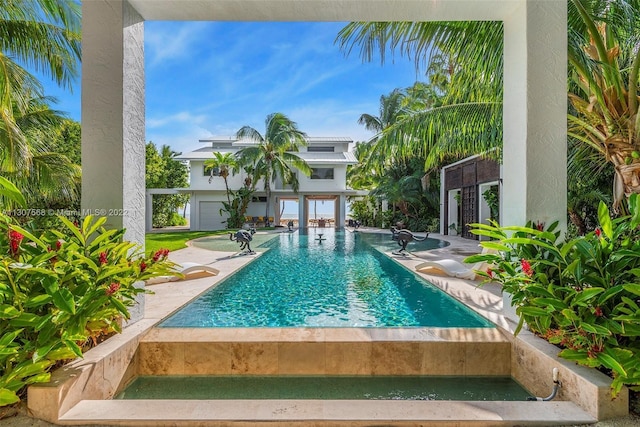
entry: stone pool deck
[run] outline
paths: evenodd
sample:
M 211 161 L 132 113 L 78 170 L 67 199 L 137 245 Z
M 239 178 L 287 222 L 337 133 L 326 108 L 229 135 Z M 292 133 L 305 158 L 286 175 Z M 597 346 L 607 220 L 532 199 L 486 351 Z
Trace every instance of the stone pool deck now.
M 261 254 L 238 256 L 227 252 L 204 250 L 192 246 L 170 254 L 172 261 L 208 263 L 220 270 L 219 276 L 149 286 L 154 293 L 146 298 L 144 318 L 86 354 L 84 359 L 72 363 L 54 373 L 51 383 L 29 387 L 28 404 L 32 416 L 63 425 L 189 426 L 264 425 L 362 426 L 369 425 L 431 426 L 448 425 L 567 425 L 586 424 L 627 414 L 628 398 L 626 389 L 616 400 L 609 399 L 609 379 L 600 373 L 557 358 L 557 348 L 525 331 L 517 337 L 512 336 L 514 324 L 503 315 L 501 291 L 494 284 L 478 288 L 476 282 L 440 276 L 420 275 L 497 324 L 498 329 L 370 328 L 287 328 L 159 329 L 153 327 L 162 319 Z M 374 375 L 388 374 L 411 375 L 511 375 L 537 396 L 547 396 L 552 389 L 551 369 L 559 368 L 563 385 L 556 400 L 549 402 L 356 401 L 272 400 L 224 401 L 112 400 L 113 396 L 132 378 L 140 374 L 186 375 L 223 374 L 351 374 Z M 451 258 L 460 260 L 479 251 L 477 242 L 457 238 L 431 235 L 451 242 L 447 248 L 390 257 L 411 269 L 424 259 Z

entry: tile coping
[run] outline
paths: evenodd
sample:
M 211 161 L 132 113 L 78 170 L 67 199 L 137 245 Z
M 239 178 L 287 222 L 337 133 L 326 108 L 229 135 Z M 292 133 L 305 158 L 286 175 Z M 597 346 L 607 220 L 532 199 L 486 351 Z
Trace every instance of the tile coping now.
M 534 425 L 583 424 L 596 422 L 594 418 L 570 402 L 507 402 L 459 401 L 411 401 L 311 400 L 167 400 L 95 401 L 87 400 L 81 402 L 60 418 L 66 424 L 90 421 L 131 426 L 140 425 L 206 425 L 226 425 L 230 422 L 239 423 L 244 421 L 249 425 L 280 423 L 311 422 L 314 426 L 325 425 L 369 425 L 373 422 L 388 426 L 410 422 L 418 422 L 420 426 L 432 425 L 437 426 L 445 423 L 472 422 L 476 425 Z

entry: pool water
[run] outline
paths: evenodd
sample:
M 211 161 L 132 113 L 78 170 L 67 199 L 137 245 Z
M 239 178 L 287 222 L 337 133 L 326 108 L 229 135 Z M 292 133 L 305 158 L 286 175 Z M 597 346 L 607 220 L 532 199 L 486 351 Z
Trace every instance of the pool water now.
M 254 261 L 193 301 L 160 324 L 160 327 L 431 327 L 495 327 L 492 323 L 376 250 L 372 245 L 381 242 L 384 238 L 328 229 L 318 229 L 307 232 L 283 233 L 261 245 L 269 249 Z M 427 239 L 432 247 L 439 247 L 443 243 L 434 239 Z M 323 233 L 323 240 L 319 240 L 319 233 Z M 388 233 L 386 238 L 393 243 Z
M 398 242 L 391 239 L 391 233 L 366 233 L 359 233 L 359 238 L 377 249 L 384 251 L 397 251 L 401 249 L 401 247 Z M 428 238 L 422 241 L 416 240 L 408 244 L 407 249 L 408 252 L 416 251 L 423 251 L 445 247 L 449 245 L 449 243 L 443 240 Z M 425 234 L 423 233 L 416 233 L 421 237 Z
M 217 399 L 348 399 L 371 400 L 431 400 L 494 401 L 524 401 L 532 395 L 511 377 L 441 376 L 140 376 L 124 389 L 115 399 L 196 399 L 200 400 Z

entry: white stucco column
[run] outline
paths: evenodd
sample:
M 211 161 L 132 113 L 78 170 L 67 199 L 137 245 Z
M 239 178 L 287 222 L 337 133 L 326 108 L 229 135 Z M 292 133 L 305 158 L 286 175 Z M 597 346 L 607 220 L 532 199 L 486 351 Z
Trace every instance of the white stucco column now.
M 336 227 L 342 230 L 345 226 L 346 218 L 346 195 L 342 194 L 339 197 L 339 208 L 337 213 L 336 222 Z
M 306 200 L 305 196 L 301 195 L 299 195 L 298 212 L 298 227 L 301 228 L 306 228 L 307 226 L 307 217 Z
M 539 1 L 529 0 L 520 3 L 518 8 L 509 19 L 505 19 L 504 74 L 504 135 L 503 180 L 500 217 L 502 225 L 523 225 L 529 220 L 550 223 L 558 220 L 562 230 L 566 230 L 566 191 L 567 89 L 566 85 L 567 67 L 567 5 L 565 1 Z
M 529 220 L 548 224 L 558 220 L 561 229 L 566 231 L 567 199 L 566 168 L 567 141 L 567 5 L 565 1 L 539 1 L 529 0 L 521 3 L 510 19 L 505 20 L 504 55 L 505 61 L 503 178 L 500 219 L 502 225 L 523 225 Z M 503 293 L 503 314 L 517 323 L 518 318 L 511 304 L 511 296 Z
M 82 22 L 83 30 L 82 53 L 82 161 L 83 167 L 82 208 L 101 211 L 109 216 L 108 227 L 127 228 L 125 236 L 127 240 L 144 244 L 145 171 L 144 80 L 144 21 L 126 1 L 118 0 L 86 1 L 82 3 Z
M 384 199 L 381 202 L 381 212 L 385 212 L 388 211 L 388 200 Z M 391 226 L 391 224 L 387 224 L 383 221 L 381 225 L 382 225 L 382 228 L 387 228 Z
M 448 215 L 448 212 L 445 212 L 445 203 L 444 203 L 446 195 L 445 194 L 445 168 L 441 168 L 440 173 L 440 207 L 439 211 L 440 217 L 439 216 L 440 221 L 440 225 L 439 232 L 441 235 L 445 235 L 445 230 L 444 226 L 445 222 L 445 215 Z
M 145 231 L 148 232 L 152 230 L 153 226 L 152 221 L 153 207 L 152 203 L 153 199 L 153 195 L 147 191 L 145 199 Z
M 118 0 L 82 1 L 82 163 L 83 167 L 81 208 L 108 217 L 107 228 L 126 228 L 125 239 L 144 246 L 145 230 L 145 187 L 144 60 L 144 28 L 143 19 L 126 1 Z M 140 295 L 139 304 L 131 309 L 132 322 L 143 316 L 143 295 Z

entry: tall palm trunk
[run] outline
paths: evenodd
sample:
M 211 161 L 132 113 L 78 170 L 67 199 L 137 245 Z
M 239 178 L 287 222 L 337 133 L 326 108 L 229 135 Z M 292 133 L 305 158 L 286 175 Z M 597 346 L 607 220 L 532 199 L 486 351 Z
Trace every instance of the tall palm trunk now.
M 226 194 L 228 201 L 229 206 L 231 205 L 230 194 L 230 189 L 228 183 L 228 172 L 223 174 L 223 177 L 226 189 Z
M 634 158 L 632 153 L 636 153 L 636 157 L 638 152 L 632 149 L 636 148 L 625 143 L 626 147 L 621 147 L 618 151 L 611 155 L 611 160 L 615 169 L 614 200 L 621 200 L 623 195 L 629 196 L 634 193 L 640 193 L 640 159 Z
M 265 177 L 265 183 L 266 201 L 265 227 L 270 227 L 269 215 L 270 211 L 269 206 L 270 208 L 271 191 L 270 184 L 271 178 L 271 174 L 267 173 Z

